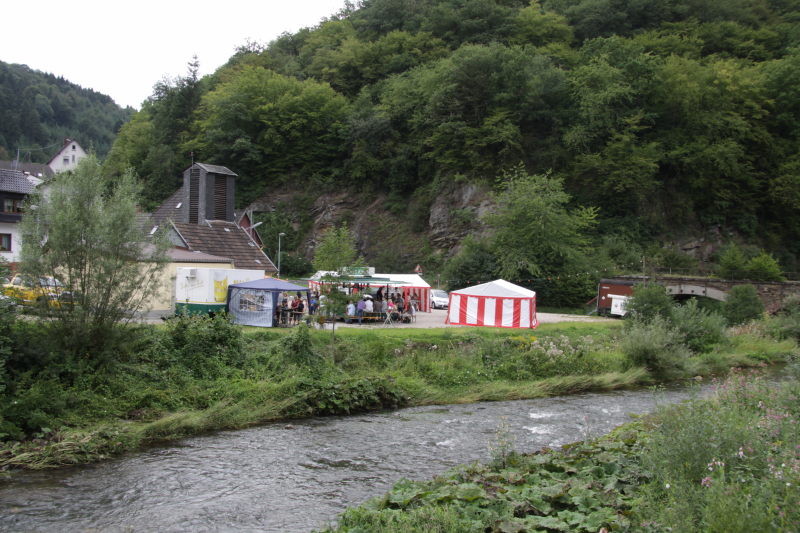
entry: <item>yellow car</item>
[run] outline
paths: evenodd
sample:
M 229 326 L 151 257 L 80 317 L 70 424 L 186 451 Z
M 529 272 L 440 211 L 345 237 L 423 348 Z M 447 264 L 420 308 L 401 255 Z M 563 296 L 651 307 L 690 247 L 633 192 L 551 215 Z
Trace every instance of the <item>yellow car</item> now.
M 64 300 L 71 300 L 67 292 L 63 290 L 63 284 L 57 279 L 50 277 L 45 277 L 39 278 L 38 283 L 28 278 L 16 274 L 9 282 L 4 284 L 2 291 L 4 295 L 14 299 L 24 305 L 32 305 L 46 303 L 51 306 L 59 306 Z

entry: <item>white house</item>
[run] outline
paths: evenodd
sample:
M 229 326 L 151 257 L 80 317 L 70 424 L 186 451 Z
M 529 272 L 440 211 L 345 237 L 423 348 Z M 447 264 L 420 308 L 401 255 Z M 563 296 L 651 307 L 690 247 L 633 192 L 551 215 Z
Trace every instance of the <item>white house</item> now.
M 56 173 L 74 169 L 79 161 L 87 155 L 86 151 L 75 141 L 67 138 L 58 153 L 48 162 L 48 166 Z
M 23 171 L 16 170 L 0 169 L 0 256 L 14 267 L 19 259 L 20 239 L 18 227 L 22 214 L 23 203 L 26 197 L 34 191 L 34 186 Z

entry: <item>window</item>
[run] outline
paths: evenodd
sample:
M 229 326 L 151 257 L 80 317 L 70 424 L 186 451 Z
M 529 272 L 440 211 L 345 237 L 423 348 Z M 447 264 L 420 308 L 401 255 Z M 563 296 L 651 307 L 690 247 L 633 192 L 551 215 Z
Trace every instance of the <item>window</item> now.
M 8 213 L 23 213 L 23 200 L 17 199 L 4 199 L 2 204 L 3 212 Z
M 73 143 L 72 148 L 73 151 L 76 150 L 76 145 L 74 144 Z
M 65 156 L 63 159 L 63 163 L 64 165 L 68 165 L 70 161 L 68 156 Z
M 11 234 L 0 234 L 0 252 L 8 252 L 12 251 L 12 238 Z
M 74 164 L 75 160 L 75 156 L 73 153 L 72 157 L 72 161 Z

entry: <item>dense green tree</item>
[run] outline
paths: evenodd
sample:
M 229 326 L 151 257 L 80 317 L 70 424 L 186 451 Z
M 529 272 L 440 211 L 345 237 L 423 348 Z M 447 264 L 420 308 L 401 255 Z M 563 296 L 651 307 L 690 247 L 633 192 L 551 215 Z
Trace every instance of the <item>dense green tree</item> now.
M 543 46 L 556 43 L 567 45 L 571 44 L 573 37 L 573 31 L 567 20 L 563 16 L 551 11 L 544 10 L 538 0 L 531 0 L 529 5 L 519 11 L 514 22 L 515 28 L 510 41 L 514 44 L 532 44 L 536 46 Z
M 266 182 L 285 182 L 298 175 L 304 178 L 316 178 L 322 181 L 336 176 L 340 171 L 344 150 L 345 122 L 349 107 L 346 99 L 333 91 L 328 85 L 309 80 L 301 81 L 280 75 L 259 67 L 244 67 L 204 96 L 194 125 L 195 137 L 186 144 L 186 150 L 192 150 L 201 158 L 231 167 L 237 171 L 238 200 L 242 205 L 260 195 Z
M 766 252 L 762 251 L 757 255 L 753 257 L 747 262 L 746 269 L 746 278 L 754 281 L 783 281 L 784 279 L 781 267 L 775 258 Z
M 447 286 L 452 290 L 458 289 L 479 283 L 490 281 L 499 277 L 499 269 L 498 258 L 489 241 L 485 240 L 480 240 L 470 237 L 463 242 L 459 252 L 450 259 L 444 268 L 444 276 Z
M 356 266 L 356 263 L 364 263 L 359 257 L 355 237 L 346 224 L 336 227 L 331 227 L 323 234 L 315 250 L 313 265 L 316 270 L 333 271 L 339 272 L 344 267 Z
M 63 143 L 64 138 L 74 138 L 87 148 L 102 156 L 108 152 L 118 129 L 133 114 L 133 108 L 122 109 L 109 97 L 69 82 L 63 78 L 31 69 L 27 66 L 0 62 L 0 148 L 8 155 L 16 156 L 18 148 L 23 161 L 47 163 Z
M 724 250 L 720 256 L 717 265 L 716 275 L 723 279 L 733 280 L 746 279 L 747 275 L 747 259 L 741 249 L 736 244 L 730 244 Z
M 675 303 L 663 285 L 655 284 L 641 284 L 634 287 L 633 296 L 629 298 L 626 304 L 627 318 L 645 322 L 649 322 L 657 319 L 657 318 L 669 320 L 672 316 Z
M 141 310 L 144 302 L 158 290 L 159 273 L 165 264 L 168 241 L 157 235 L 149 238 L 137 220 L 139 184 L 131 171 L 110 182 L 102 177 L 100 166 L 94 155 L 80 161 L 75 171 L 61 174 L 45 193 L 35 195 L 21 223 L 21 273 L 35 280 L 58 279 L 63 284 L 64 296 L 60 303 L 50 305 L 45 310 L 55 318 L 45 323 L 53 329 L 53 335 L 74 355 L 97 359 L 112 355 L 114 335 Z
M 737 325 L 760 318 L 764 313 L 765 309 L 763 303 L 759 297 L 757 289 L 752 285 L 739 285 L 732 288 L 729 292 L 723 308 L 723 314 L 730 325 Z
M 386 194 L 394 216 L 404 216 L 409 198 L 452 190 L 453 183 L 491 182 L 502 170 L 521 161 L 533 174 L 553 171 L 577 204 L 597 207 L 598 232 L 653 251 L 648 241 L 660 235 L 672 242 L 713 229 L 731 233 L 775 254 L 788 269 L 800 258 L 800 117 L 797 74 L 800 70 L 800 9 L 795 0 L 728 0 L 716 3 L 698 0 L 365 0 L 310 28 L 282 35 L 267 45 L 247 43 L 215 74 L 198 80 L 191 67 L 185 77 L 159 84 L 130 127 L 123 130 L 106 167 L 117 175 L 132 164 L 146 183 L 150 207 L 173 192 L 190 155 L 230 167 L 239 174 L 239 202 L 244 203 L 279 183 L 302 189 L 314 186 Z M 0 124 L 20 125 L 20 116 L 67 117 L 71 111 L 63 98 L 32 90 L 13 117 L 0 106 Z M 564 274 L 570 280 L 603 270 L 616 259 L 601 251 L 587 267 Z M 563 286 L 556 270 L 541 281 L 540 293 Z M 292 248 L 296 250 L 309 230 L 293 224 Z M 427 218 L 415 212 L 415 230 L 425 230 Z M 468 266 L 470 253 L 465 245 L 459 260 Z M 583 282 L 574 282 L 575 294 L 582 292 Z
M 494 198 L 497 206 L 495 211 L 487 215 L 486 222 L 492 230 L 492 244 L 498 259 L 498 269 L 503 278 L 518 279 L 530 276 L 567 275 L 585 272 L 590 263 L 591 242 L 589 234 L 596 222 L 596 210 L 592 208 L 573 208 L 569 206 L 570 197 L 563 189 L 563 181 L 550 175 L 530 175 L 521 167 L 516 167 L 502 176 L 501 188 Z

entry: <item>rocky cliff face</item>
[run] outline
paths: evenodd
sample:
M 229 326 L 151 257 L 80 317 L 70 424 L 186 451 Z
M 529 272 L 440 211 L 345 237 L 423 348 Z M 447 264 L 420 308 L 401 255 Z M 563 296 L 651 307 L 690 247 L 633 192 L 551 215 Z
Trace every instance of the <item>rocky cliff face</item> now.
M 483 226 L 480 221 L 482 216 L 491 209 L 492 204 L 489 198 L 488 189 L 474 184 L 463 183 L 453 185 L 450 189 L 436 197 L 431 204 L 428 226 L 428 234 L 433 245 L 440 249 L 447 251 L 448 255 L 458 249 L 459 244 L 468 234 L 481 231 Z
M 422 198 L 421 203 L 413 208 L 409 202 L 402 206 L 390 206 L 385 194 L 364 194 L 347 191 L 320 193 L 303 212 L 295 211 L 289 214 L 295 228 L 310 227 L 296 252 L 311 260 L 323 233 L 329 228 L 346 223 L 355 234 L 360 252 L 373 266 L 401 271 L 406 270 L 435 256 L 443 259 L 456 252 L 460 243 L 468 234 L 481 231 L 480 219 L 491 207 L 487 188 L 466 183 L 453 185 L 433 198 Z M 269 192 L 247 207 L 255 212 L 273 212 L 293 203 L 293 198 L 309 193 L 285 188 Z

